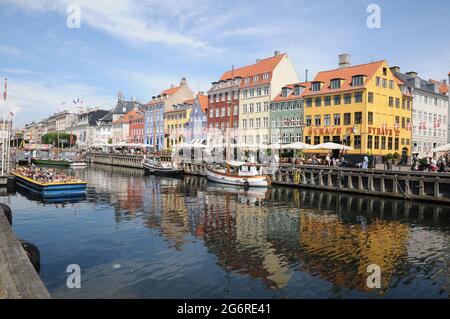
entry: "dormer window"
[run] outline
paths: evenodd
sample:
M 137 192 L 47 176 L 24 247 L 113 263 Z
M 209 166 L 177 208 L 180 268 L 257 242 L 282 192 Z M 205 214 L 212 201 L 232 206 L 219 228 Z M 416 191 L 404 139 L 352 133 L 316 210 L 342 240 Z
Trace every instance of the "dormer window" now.
M 245 79 L 245 83 L 249 83 L 250 82 L 250 78 L 248 77 L 246 78 Z
M 264 73 L 263 75 L 263 79 L 266 80 L 269 78 L 269 74 L 268 73 Z
M 253 78 L 254 83 L 255 82 L 258 81 L 259 78 L 258 75 L 255 75 Z
M 320 91 L 321 87 L 321 82 L 313 82 L 311 88 L 312 91 Z
M 352 86 L 363 86 L 364 80 L 364 76 L 362 75 L 356 75 L 358 76 L 353 76 L 352 79 Z
M 330 84 L 330 88 L 333 89 L 339 89 L 341 86 L 341 79 L 335 79 L 331 80 Z
M 294 95 L 299 96 L 302 94 L 303 90 L 304 89 L 300 86 L 296 86 L 294 90 Z
M 292 91 L 290 88 L 286 87 L 282 88 L 282 97 L 284 98 L 288 96 Z

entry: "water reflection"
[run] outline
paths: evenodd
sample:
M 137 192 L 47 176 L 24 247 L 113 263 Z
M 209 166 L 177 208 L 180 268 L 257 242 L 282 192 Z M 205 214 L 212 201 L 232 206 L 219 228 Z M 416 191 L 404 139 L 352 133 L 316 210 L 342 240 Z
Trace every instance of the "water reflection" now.
M 187 253 L 198 254 L 200 244 L 209 254 L 207 259 L 195 260 L 211 271 L 211 266 L 206 266 L 212 261 L 220 267 L 225 277 L 224 282 L 211 281 L 208 286 L 196 287 L 196 278 L 182 278 L 189 283 L 186 288 L 189 297 L 207 297 L 214 291 L 216 297 L 243 297 L 374 297 L 378 296 L 397 297 L 448 297 L 449 264 L 449 219 L 446 213 L 447 207 L 372 197 L 277 187 L 244 191 L 235 187 L 209 183 L 203 178 L 188 175 L 183 179 L 169 179 L 143 175 L 141 170 L 97 165 L 85 170 L 77 170 L 72 172 L 89 182 L 87 201 L 99 207 L 113 208 L 115 225 L 133 222 L 135 229 L 145 228 L 150 230 L 143 247 L 155 242 L 154 234 L 163 239 L 168 253 L 183 256 Z M 159 291 L 168 297 L 177 296 L 175 284 L 169 277 L 161 277 L 157 284 L 152 282 L 153 287 L 134 287 L 138 296 L 148 296 L 149 290 L 158 288 L 154 285 L 164 285 Z M 378 264 L 382 270 L 382 289 L 373 291 L 366 286 L 368 264 Z M 142 261 L 149 272 L 156 265 L 154 259 Z M 188 269 L 174 268 L 177 276 Z M 128 259 L 133 259 L 132 249 L 143 249 L 131 246 Z

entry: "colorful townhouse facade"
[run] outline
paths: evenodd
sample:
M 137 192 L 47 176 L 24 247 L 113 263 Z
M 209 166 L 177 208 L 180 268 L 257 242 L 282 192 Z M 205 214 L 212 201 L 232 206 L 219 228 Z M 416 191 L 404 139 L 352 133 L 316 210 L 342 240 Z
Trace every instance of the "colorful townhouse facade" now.
M 274 99 L 271 103 L 270 112 L 271 140 L 271 144 L 282 143 L 286 143 L 303 142 L 303 129 L 304 107 L 303 94 L 305 90 L 310 88 L 312 82 L 301 82 L 284 86 L 279 94 Z
M 165 136 L 164 113 L 173 110 L 174 105 L 182 103 L 187 100 L 194 98 L 194 94 L 188 85 L 186 78 L 182 78 L 179 86 L 171 85 L 171 87 L 163 91 L 158 95 L 152 97 L 152 100 L 145 105 L 144 141 L 145 144 L 154 145 L 157 152 L 162 151 L 165 147 L 165 139 L 170 136 Z
M 304 141 L 309 144 L 318 144 L 326 142 L 343 143 L 354 148 L 346 153 L 350 154 L 366 154 L 380 157 L 389 154 L 397 153 L 406 158 L 411 155 L 412 139 L 411 121 L 412 115 L 412 95 L 406 86 L 394 76 L 386 61 L 382 61 L 352 66 L 350 64 L 350 57 L 347 53 L 339 56 L 339 69 L 319 72 L 311 82 L 311 88 L 303 92 L 304 102 L 304 121 L 305 125 L 304 136 Z
M 172 151 L 172 148 L 177 145 L 181 144 L 185 142 L 185 134 L 187 130 L 187 125 L 190 120 L 190 116 L 194 103 L 194 99 L 191 99 L 179 104 L 173 106 L 173 109 L 164 113 L 164 123 L 165 127 L 164 134 L 165 138 L 164 149 L 168 152 Z
M 185 133 L 185 139 L 186 143 L 204 143 L 206 140 L 207 134 L 207 118 L 208 100 L 208 96 L 203 93 L 204 92 L 199 92 L 195 97 L 190 115 L 189 121 L 186 126 Z
M 439 146 L 447 144 L 448 136 L 448 117 L 449 107 L 448 96 L 445 94 L 448 89 L 445 83 L 432 80 L 425 80 L 419 77 L 416 72 L 401 73 L 399 67 L 392 67 L 395 76 L 403 82 L 412 91 L 413 97 L 412 120 L 412 152 L 419 154 L 419 157 L 432 156 L 433 154 L 432 150 Z
M 270 127 L 269 123 L 270 117 L 270 103 L 278 94 L 285 85 L 289 83 L 298 83 L 299 79 L 297 74 L 289 57 L 286 53 L 281 54 L 276 50 L 273 56 L 265 59 L 257 59 L 255 64 L 238 69 L 233 72 L 243 78 L 240 84 L 239 105 L 239 116 L 240 142 L 246 144 L 270 144 Z
M 129 127 L 129 131 L 128 142 L 130 143 L 139 144 L 143 144 L 144 142 L 144 125 L 145 115 L 143 111 L 141 110 L 135 110 L 134 112 L 129 115 L 128 119 Z

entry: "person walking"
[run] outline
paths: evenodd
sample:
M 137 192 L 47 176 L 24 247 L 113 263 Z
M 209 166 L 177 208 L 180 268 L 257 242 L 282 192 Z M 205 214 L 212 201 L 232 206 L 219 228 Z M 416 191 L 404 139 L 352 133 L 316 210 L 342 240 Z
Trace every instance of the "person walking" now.
M 368 164 L 369 160 L 367 155 L 364 155 L 362 167 L 364 169 L 368 169 Z

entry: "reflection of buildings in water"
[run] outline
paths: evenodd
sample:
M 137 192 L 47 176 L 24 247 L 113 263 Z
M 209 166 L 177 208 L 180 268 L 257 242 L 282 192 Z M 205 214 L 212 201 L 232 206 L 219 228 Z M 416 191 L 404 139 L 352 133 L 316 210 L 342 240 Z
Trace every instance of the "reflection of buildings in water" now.
M 308 211 L 304 210 L 300 215 L 300 229 L 299 246 L 295 254 L 301 262 L 300 270 L 321 276 L 340 288 L 347 288 L 358 289 L 362 291 L 368 291 L 366 281 L 368 276 L 367 265 L 376 264 L 380 266 L 382 273 L 382 287 L 384 291 L 387 287 L 397 266 L 402 263 L 407 254 L 407 242 L 409 238 L 409 227 L 399 222 L 377 220 L 367 225 L 365 229 L 358 225 L 344 224 L 338 216 Z
M 276 252 L 268 238 L 278 238 L 277 232 L 280 225 L 299 225 L 295 215 L 287 213 L 270 213 L 264 202 L 270 197 L 270 189 L 251 189 L 247 192 L 236 187 L 213 184 L 207 184 L 206 209 L 201 222 L 203 238 L 209 249 L 218 256 L 220 265 L 225 268 L 263 280 L 271 289 L 279 289 L 285 286 L 292 274 L 284 257 Z M 281 226 L 281 233 L 290 227 Z M 197 231 L 198 236 L 201 233 Z

